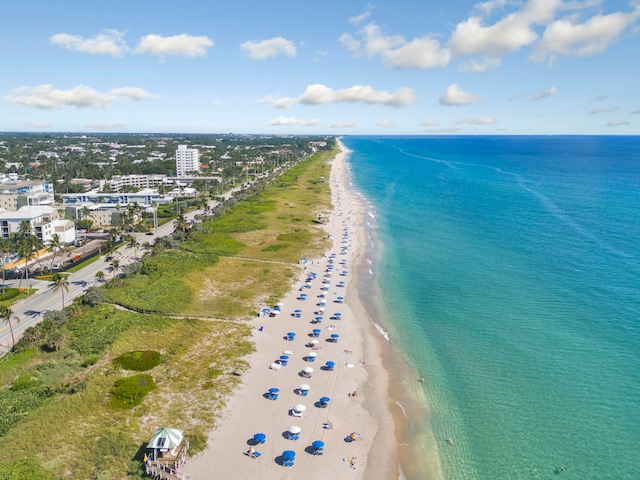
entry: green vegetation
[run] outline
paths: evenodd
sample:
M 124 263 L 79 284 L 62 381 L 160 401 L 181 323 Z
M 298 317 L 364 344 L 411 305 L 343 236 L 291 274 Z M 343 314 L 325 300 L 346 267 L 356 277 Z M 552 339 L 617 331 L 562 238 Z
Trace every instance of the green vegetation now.
M 18 353 L 11 353 L 0 359 L 0 379 L 6 388 L 0 389 L 0 432 L 5 446 L 3 459 L 7 466 L 24 458 L 47 459 L 41 466 L 55 478 L 96 478 L 108 469 L 113 478 L 122 478 L 139 467 L 139 462 L 132 465 L 130 460 L 153 433 L 147 424 L 177 426 L 200 439 L 201 449 L 206 443 L 205 432 L 211 429 L 227 396 L 241 380 L 237 375 L 248 367 L 243 358 L 254 349 L 248 339 L 250 331 L 246 325 L 233 322 L 216 322 L 188 319 L 172 319 L 160 316 L 131 313 L 102 304 L 92 308 L 86 307 L 57 327 L 54 320 L 44 320 L 33 346 Z M 125 370 L 113 366 L 113 359 L 138 359 L 150 369 L 142 376 L 128 376 Z M 68 340 L 58 351 L 46 348 L 50 331 L 62 333 Z
M 160 353 L 156 351 L 137 351 L 126 353 L 118 357 L 113 360 L 114 365 L 118 366 L 127 370 L 136 371 L 145 371 L 150 370 L 160 364 L 162 358 Z
M 21 293 L 19 289 L 15 288 L 7 288 L 4 293 L 0 294 L 0 304 L 4 304 L 1 302 L 3 302 L 14 299 L 16 297 Z
M 320 176 L 329 177 L 328 158 L 334 153 L 325 151 L 297 164 L 277 178 L 266 188 L 233 198 L 195 227 L 182 228 L 172 237 L 159 238 L 151 256 L 142 263 L 120 269 L 123 276 L 100 287 L 107 299 L 142 313 L 123 310 L 102 302 L 103 298 L 93 293 L 86 302 L 75 302 L 63 312 L 48 312 L 38 326 L 28 328 L 12 352 L 0 359 L 0 435 L 3 441 L 3 461 L 0 465 L 0 478 L 43 480 L 69 478 L 142 478 L 141 459 L 137 453 L 154 432 L 150 424 L 182 428 L 190 439 L 192 455 L 206 448 L 207 432 L 213 428 L 229 394 L 237 387 L 248 365 L 244 357 L 253 351 L 249 327 L 243 322 L 170 317 L 166 314 L 236 320 L 253 314 L 258 306 L 278 302 L 299 270 L 298 258 L 318 254 L 326 247 L 323 232 L 314 221 L 318 212 L 329 213 L 329 185 L 317 181 Z
M 318 213 L 327 213 L 330 208 L 330 191 L 328 183 L 317 181 L 321 177 L 329 178 L 330 166 L 327 161 L 336 151 L 323 151 L 295 165 L 275 179 L 264 189 L 224 209 L 224 216 L 207 216 L 197 230 L 179 229 L 172 239 L 158 239 L 154 256 L 145 260 L 140 270 L 121 281 L 121 288 L 111 282 L 105 292 L 108 300 L 135 311 L 188 315 L 228 319 L 251 315 L 263 304 L 276 302 L 288 289 L 298 267 L 298 258 L 320 254 L 327 247 L 326 239 L 315 220 Z M 158 250 L 158 245 L 163 245 L 163 250 Z
M 111 406 L 115 408 L 131 408 L 140 404 L 145 396 L 152 391 L 156 389 L 156 386 L 151 375 L 146 374 L 134 375 L 136 376 L 127 377 L 116 380 L 110 393 L 112 397 Z

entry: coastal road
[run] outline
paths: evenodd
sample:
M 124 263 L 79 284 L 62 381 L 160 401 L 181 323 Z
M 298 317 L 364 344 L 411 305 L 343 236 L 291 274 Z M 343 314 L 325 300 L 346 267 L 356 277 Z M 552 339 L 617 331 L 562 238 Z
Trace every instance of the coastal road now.
M 24 330 L 42 321 L 45 311 L 62 309 L 62 294 L 60 290 L 54 291 L 49 287 L 50 282 L 33 279 L 22 280 L 22 287 L 33 288 L 37 290 L 34 294 L 12 305 L 13 315 L 11 322 L 13 329 L 13 334 L 16 342 L 20 339 Z M 95 275 L 100 271 L 104 271 L 105 279 L 109 279 L 113 276 L 110 267 L 110 262 L 101 257 L 100 259 L 71 274 L 67 278 L 69 285 L 69 291 L 64 293 L 65 306 L 69 305 L 74 298 L 84 294 L 89 287 L 99 285 Z M 157 238 L 171 234 L 174 230 L 174 222 L 172 221 L 158 227 L 157 231 L 151 235 L 134 233 L 139 244 L 146 242 L 153 244 Z M 0 327 L 0 356 L 12 348 L 12 339 L 9 325 L 2 323 Z M 114 253 L 114 257 L 119 259 L 121 267 L 136 261 L 133 248 L 123 245 Z M 192 220 L 196 215 L 201 214 L 203 210 L 194 210 L 185 215 L 188 220 Z M 11 280 L 6 282 L 7 286 L 18 287 L 20 280 Z M 138 257 L 143 253 L 144 249 L 138 248 Z M 211 202 L 212 207 L 218 202 Z
M 49 286 L 50 282 L 33 279 L 22 280 L 22 287 L 33 288 L 37 290 L 34 294 L 12 305 L 13 315 L 11 322 L 16 343 L 26 329 L 41 322 L 46 311 L 62 309 L 62 294 L 61 290 L 53 291 Z M 67 278 L 69 285 L 69 291 L 64 291 L 64 302 L 67 307 L 75 298 L 84 294 L 89 287 L 99 285 L 95 275 L 100 271 L 104 272 L 106 280 L 113 278 L 109 262 L 103 257 L 78 271 L 70 274 Z M 159 226 L 153 234 L 137 233 L 133 234 L 140 245 L 146 242 L 153 244 L 157 238 L 169 235 L 175 230 L 175 222 L 171 221 Z M 10 329 L 8 324 L 2 323 L 0 327 L 0 356 L 11 349 L 13 342 Z M 119 258 L 121 266 L 137 261 L 134 250 L 124 244 L 114 254 L 114 258 Z M 225 192 L 222 196 L 227 200 L 246 186 L 244 184 Z M 203 209 L 197 209 L 184 214 L 187 221 L 193 220 L 195 216 L 203 213 Z M 18 287 L 20 280 L 10 280 L 5 283 L 8 287 Z M 220 203 L 212 200 L 208 202 L 210 208 L 215 208 Z M 138 248 L 138 256 L 142 255 L 144 249 Z

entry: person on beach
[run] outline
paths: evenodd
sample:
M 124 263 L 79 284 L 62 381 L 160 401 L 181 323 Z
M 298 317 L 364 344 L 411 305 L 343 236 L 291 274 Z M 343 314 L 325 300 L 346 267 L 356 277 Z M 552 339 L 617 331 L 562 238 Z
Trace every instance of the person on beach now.
M 251 445 L 246 453 L 250 458 L 256 458 L 255 451 L 255 450 Z

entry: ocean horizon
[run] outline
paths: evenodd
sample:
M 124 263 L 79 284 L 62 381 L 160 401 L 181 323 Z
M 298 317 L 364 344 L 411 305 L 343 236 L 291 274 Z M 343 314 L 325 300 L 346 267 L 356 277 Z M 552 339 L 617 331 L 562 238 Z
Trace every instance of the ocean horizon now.
M 389 328 L 395 346 L 420 379 L 430 418 L 408 418 L 411 423 L 429 431 L 415 434 L 413 448 L 420 453 L 422 438 L 435 439 L 443 478 L 462 479 L 547 479 L 559 476 L 584 479 L 640 479 L 640 456 L 637 445 L 640 418 L 640 137 L 586 136 L 433 136 L 351 137 L 340 139 L 351 151 L 348 161 L 354 186 L 367 200 L 372 275 L 383 301 L 376 320 Z

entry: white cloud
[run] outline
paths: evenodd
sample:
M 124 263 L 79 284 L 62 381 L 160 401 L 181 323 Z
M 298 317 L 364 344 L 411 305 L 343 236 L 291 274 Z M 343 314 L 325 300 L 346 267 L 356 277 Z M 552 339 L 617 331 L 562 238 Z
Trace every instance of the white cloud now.
M 617 119 L 613 119 L 615 120 L 610 120 L 606 125 L 610 127 L 622 126 L 626 125 L 630 125 L 630 122 L 629 122 L 625 120 Z
M 590 114 L 610 113 L 614 111 L 620 110 L 619 109 L 619 107 L 604 107 L 602 108 L 594 109 L 588 112 Z
M 140 88 L 136 87 L 122 87 L 120 88 L 116 88 L 111 90 L 110 95 L 118 97 L 125 97 L 131 100 L 138 101 L 146 99 L 154 96 Z
M 249 57 L 254 59 L 263 60 L 280 55 L 284 55 L 292 57 L 296 56 L 296 48 L 294 43 L 282 37 L 275 37 L 270 39 L 256 42 L 250 41 L 241 44 L 241 48 Z
M 309 105 L 340 103 L 359 103 L 389 105 L 398 107 L 408 105 L 416 102 L 416 97 L 412 89 L 405 87 L 401 87 L 391 94 L 383 90 L 375 90 L 371 87 L 366 85 L 357 85 L 346 89 L 334 90 L 326 86 L 320 84 L 308 85 L 302 96 L 298 98 L 298 102 Z
M 425 121 L 419 124 L 419 125 L 427 127 L 434 127 L 439 125 L 439 123 L 437 121 L 433 120 L 425 120 Z
M 396 126 L 396 124 L 392 121 L 388 119 L 386 119 L 376 122 L 376 125 L 385 128 L 392 128 Z
M 550 54 L 555 53 L 565 55 L 574 55 L 580 57 L 584 57 L 600 53 L 607 49 L 611 44 L 615 43 L 626 28 L 636 22 L 640 15 L 640 4 L 631 12 L 627 13 L 617 12 L 607 15 L 597 15 L 580 24 L 573 23 L 573 18 L 568 18 L 556 21 L 547 26 L 541 40 L 534 47 L 530 60 L 535 61 L 542 61 Z
M 297 119 L 293 117 L 289 117 L 279 116 L 269 124 L 272 126 L 315 126 L 319 125 L 319 121 L 316 119 L 305 120 L 301 119 Z
M 484 57 L 482 60 L 472 59 L 464 63 L 460 66 L 459 71 L 463 72 L 480 73 L 499 67 L 501 64 L 501 59 L 496 57 Z
M 447 89 L 438 101 L 443 105 L 459 106 L 474 103 L 481 101 L 481 98 L 478 96 L 464 91 L 456 84 L 451 84 Z
M 385 64 L 397 68 L 411 68 L 426 69 L 446 66 L 452 57 L 448 49 L 441 47 L 439 41 L 428 35 L 408 41 L 399 35 L 385 35 L 376 23 L 370 23 L 359 31 L 360 39 L 355 38 L 348 34 L 344 34 L 339 37 L 340 44 L 355 55 L 371 58 L 379 55 Z
M 277 108 L 281 108 L 284 109 L 289 108 L 295 103 L 296 99 L 289 97 L 282 97 L 271 95 L 267 95 L 258 101 L 259 103 L 273 106 Z
M 349 128 L 353 128 L 357 125 L 356 124 L 355 122 L 336 122 L 329 125 L 329 128 L 336 128 L 340 129 Z
M 507 0 L 492 0 L 488 1 L 474 5 L 474 8 L 479 11 L 485 16 L 489 16 L 493 11 L 494 9 L 503 7 L 507 4 Z
M 359 24 L 363 22 L 365 20 L 370 17 L 370 12 L 365 12 L 359 15 L 350 17 L 348 21 L 353 24 Z
M 382 57 L 385 63 L 397 68 L 414 68 L 425 69 L 430 68 L 443 67 L 447 65 L 451 58 L 451 54 L 449 50 L 441 48 L 440 43 L 436 40 L 428 36 L 415 39 L 396 49 L 389 50 L 382 53 Z
M 561 0 L 529 0 L 520 10 L 506 16 L 492 25 L 488 26 L 483 25 L 483 18 L 479 16 L 473 16 L 457 25 L 449 41 L 449 46 L 456 56 L 473 55 L 483 55 L 496 56 L 516 51 L 524 46 L 532 44 L 538 37 L 532 26 L 547 23 L 553 19 L 556 11 L 561 5 Z
M 10 92 L 4 99 L 9 102 L 42 109 L 55 109 L 69 106 L 77 108 L 92 107 L 103 109 L 108 108 L 110 102 L 124 97 L 133 100 L 141 100 L 153 96 L 140 88 L 132 87 L 116 88 L 107 93 L 101 93 L 87 86 L 79 85 L 69 90 L 56 90 L 51 83 L 34 87 L 21 87 Z
M 538 100 L 546 98 L 553 96 L 557 94 L 558 90 L 556 86 L 554 86 L 547 90 L 540 91 L 533 96 L 533 100 Z
M 56 34 L 50 37 L 50 43 L 71 50 L 100 55 L 104 55 L 118 57 L 122 56 L 128 49 L 123 39 L 124 33 L 117 30 L 107 29 L 101 33 L 91 38 L 85 38 L 80 36 L 63 33 Z
M 488 117 L 480 117 L 482 118 L 461 119 L 457 120 L 455 124 L 460 124 L 481 125 L 490 125 L 497 124 L 497 121 L 495 119 Z
M 164 37 L 160 35 L 150 34 L 141 38 L 134 53 L 161 56 L 159 57 L 172 56 L 199 57 L 203 57 L 207 55 L 207 48 L 214 46 L 214 42 L 205 36 L 194 36 L 186 34 Z
M 634 115 L 635 114 L 640 114 L 640 109 L 636 109 L 638 110 L 631 111 L 630 114 Z

